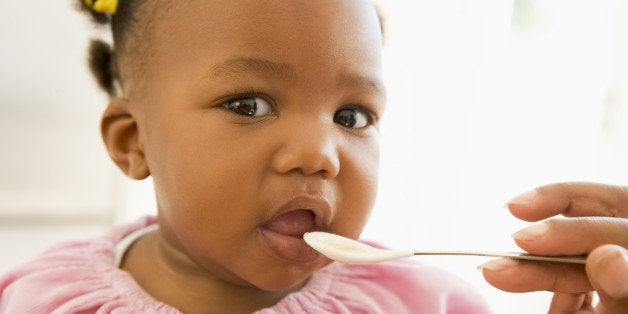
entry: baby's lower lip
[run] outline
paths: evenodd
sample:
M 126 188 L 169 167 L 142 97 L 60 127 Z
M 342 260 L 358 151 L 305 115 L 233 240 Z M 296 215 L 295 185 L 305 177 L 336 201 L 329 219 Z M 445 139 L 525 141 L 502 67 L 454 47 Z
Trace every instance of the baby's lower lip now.
M 320 254 L 309 246 L 302 238 L 302 236 L 293 236 L 282 234 L 266 228 L 262 227 L 261 232 L 265 242 L 272 251 L 279 257 L 292 262 L 303 263 L 308 263 L 313 262 L 321 258 Z

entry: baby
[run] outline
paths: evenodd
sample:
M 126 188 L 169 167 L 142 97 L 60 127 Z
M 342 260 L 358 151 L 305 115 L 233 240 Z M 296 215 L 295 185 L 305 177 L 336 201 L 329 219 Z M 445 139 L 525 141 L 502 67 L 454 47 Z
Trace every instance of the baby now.
M 13 313 L 141 313 L 369 313 L 488 313 L 485 302 L 464 282 L 436 268 L 406 260 L 363 266 L 332 263 L 304 243 L 302 233 L 319 230 L 358 239 L 375 201 L 378 167 L 378 129 L 387 99 L 381 71 L 382 29 L 375 7 L 366 0 L 120 0 L 88 0 L 81 5 L 98 21 L 111 24 L 114 42 L 113 49 L 98 41 L 91 46 L 91 65 L 100 85 L 112 97 L 102 117 L 102 135 L 110 157 L 128 177 L 138 180 L 153 176 L 159 215 L 116 227 L 98 239 L 60 244 L 4 276 L 0 281 L 0 312 Z

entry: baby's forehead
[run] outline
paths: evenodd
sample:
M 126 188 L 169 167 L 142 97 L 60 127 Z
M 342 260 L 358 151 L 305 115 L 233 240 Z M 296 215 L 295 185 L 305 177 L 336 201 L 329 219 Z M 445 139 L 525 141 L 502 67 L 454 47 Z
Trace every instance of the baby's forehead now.
M 292 60 L 283 61 L 294 66 L 305 65 L 313 52 L 326 53 L 325 62 L 335 59 L 352 58 L 354 63 L 377 63 L 382 43 L 382 34 L 377 12 L 373 4 L 368 0 L 194 0 L 182 1 L 148 0 L 137 11 L 149 15 L 137 19 L 145 30 L 134 33 L 142 35 L 128 46 L 132 49 L 124 52 L 130 58 L 126 65 L 138 69 L 132 74 L 133 80 L 141 79 L 134 73 L 151 73 L 159 70 L 182 56 L 211 60 L 223 60 L 235 56 L 246 56 L 259 52 L 266 59 L 272 60 L 283 59 L 288 50 L 297 51 L 302 54 L 292 54 Z M 344 56 L 339 53 L 353 50 L 353 56 Z M 329 64 L 319 63 L 321 69 Z M 327 46 L 323 51 L 320 46 Z
M 179 12 L 178 8 L 190 8 L 196 13 L 205 13 L 210 12 L 214 13 L 215 21 L 218 27 L 219 22 L 230 16 L 237 16 L 241 18 L 232 21 L 235 28 L 239 24 L 252 22 L 247 18 L 255 15 L 257 20 L 263 20 L 271 24 L 281 22 L 274 18 L 278 16 L 294 16 L 304 23 L 316 21 L 316 19 L 309 20 L 308 17 L 323 17 L 323 13 L 331 13 L 335 15 L 342 15 L 353 20 L 358 16 L 371 15 L 369 11 L 375 12 L 375 16 L 381 25 L 383 21 L 381 12 L 378 6 L 370 0 L 292 0 L 288 1 L 282 0 L 188 0 L 184 1 L 164 0 L 139 1 L 144 4 L 135 8 L 140 8 L 138 17 L 147 16 L 152 17 L 146 20 L 149 24 L 157 23 L 162 19 L 168 19 Z M 193 13 L 185 16 L 192 18 L 198 14 Z
M 366 0 L 293 0 L 289 1 L 269 0 L 216 0 L 210 1 L 192 0 L 184 3 L 171 4 L 169 8 L 163 12 L 155 15 L 155 22 L 150 25 L 153 32 L 152 36 L 160 45 L 172 42 L 180 42 L 193 46 L 193 42 L 214 42 L 218 45 L 233 45 L 232 49 L 241 49 L 237 45 L 257 46 L 263 48 L 267 45 L 280 45 L 276 48 L 291 49 L 290 44 L 303 44 L 302 51 L 314 49 L 321 42 L 333 41 L 340 46 L 343 42 L 372 41 L 381 44 L 382 39 L 381 28 L 376 10 L 372 3 Z
M 150 0 L 144 1 L 126 0 L 131 3 L 136 2 L 143 4 L 130 7 L 135 11 L 123 18 L 134 22 L 124 24 L 140 26 L 140 30 L 129 32 L 135 35 L 136 42 L 150 43 L 160 39 L 167 40 L 173 39 L 163 35 L 173 34 L 173 30 L 186 30 L 185 21 L 198 19 L 211 20 L 211 24 L 196 25 L 196 27 L 186 27 L 190 30 L 202 28 L 203 32 L 226 36 L 232 32 L 244 38 L 250 38 L 261 35 L 257 33 L 251 33 L 251 30 L 268 29 L 272 30 L 272 35 L 279 35 L 284 32 L 297 30 L 301 33 L 295 36 L 309 36 L 320 34 L 327 36 L 340 37 L 340 30 L 334 26 L 344 27 L 371 24 L 375 23 L 379 30 L 379 36 L 383 37 L 383 22 L 381 14 L 376 5 L 369 0 L 207 0 L 188 0 L 184 1 L 164 0 Z M 362 31 L 365 27 L 356 27 L 356 35 Z M 118 30 L 114 26 L 114 34 Z

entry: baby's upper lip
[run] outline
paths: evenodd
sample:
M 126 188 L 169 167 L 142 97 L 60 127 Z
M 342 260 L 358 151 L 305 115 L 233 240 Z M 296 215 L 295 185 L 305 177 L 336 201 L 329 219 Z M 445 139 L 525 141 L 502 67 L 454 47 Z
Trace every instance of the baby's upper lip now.
M 297 210 L 309 210 L 313 212 L 315 217 L 314 220 L 314 229 L 322 231 L 328 230 L 331 223 L 332 212 L 330 203 L 324 196 L 299 195 L 292 198 L 283 204 L 276 210 L 268 221 L 268 222 L 272 221 L 281 215 L 290 211 Z

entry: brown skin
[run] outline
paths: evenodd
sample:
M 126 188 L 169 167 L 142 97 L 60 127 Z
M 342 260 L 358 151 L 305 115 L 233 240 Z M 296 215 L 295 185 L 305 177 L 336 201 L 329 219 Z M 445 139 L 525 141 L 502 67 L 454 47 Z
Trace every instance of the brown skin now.
M 533 254 L 564 255 L 588 254 L 585 267 L 569 265 L 522 262 L 502 270 L 483 268 L 483 274 L 487 281 L 499 289 L 516 292 L 541 291 L 545 290 L 555 292 L 549 313 L 628 313 L 628 296 L 621 291 L 622 281 L 625 292 L 628 281 L 624 281 L 628 273 L 627 261 L 628 235 L 628 189 L 624 187 L 590 183 L 562 183 L 539 187 L 535 196 L 523 202 L 517 200 L 509 202 L 508 207 L 513 215 L 523 220 L 535 222 L 558 215 L 568 217 L 563 219 L 552 219 L 546 222 L 548 227 L 545 233 L 537 237 L 527 237 L 516 239 L 516 243 L 525 250 Z M 609 278 L 613 279 L 612 290 L 607 290 L 600 284 L 600 280 Z M 599 306 L 595 308 L 591 305 L 593 291 L 597 292 L 600 298 Z
M 281 206 L 296 197 L 320 200 L 324 205 L 316 228 L 355 238 L 361 233 L 375 200 L 379 157 L 377 120 L 383 112 L 385 99 L 381 75 L 381 33 L 375 10 L 368 1 L 358 0 L 226 0 L 206 1 L 194 0 L 170 4 L 154 23 L 150 43 L 152 51 L 140 82 L 132 82 L 140 78 L 125 78 L 129 85 L 143 90 L 111 101 L 103 117 L 102 127 L 104 141 L 113 160 L 130 178 L 139 179 L 152 175 L 155 184 L 160 230 L 137 241 L 126 255 L 123 266 L 150 295 L 187 313 L 215 312 L 244 313 L 270 306 L 305 283 L 312 273 L 330 262 L 322 257 L 304 261 L 287 259 L 277 255 L 264 239 L 264 225 L 276 217 Z M 257 117 L 238 115 L 223 106 L 234 100 L 254 97 L 271 106 L 259 108 Z M 334 122 L 334 114 L 348 108 L 370 121 L 353 129 Z

